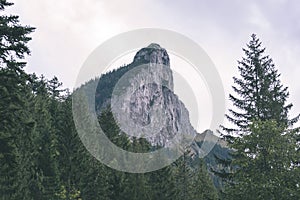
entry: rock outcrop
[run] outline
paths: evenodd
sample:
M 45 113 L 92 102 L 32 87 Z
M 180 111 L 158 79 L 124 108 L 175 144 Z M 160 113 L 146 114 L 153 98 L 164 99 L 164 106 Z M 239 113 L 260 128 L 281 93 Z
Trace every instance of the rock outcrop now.
M 149 46 L 138 51 L 134 58 L 134 62 L 139 64 L 124 74 L 115 86 L 113 94 L 111 107 L 115 117 L 118 122 L 121 129 L 125 132 L 133 136 L 146 138 L 152 145 L 167 146 L 187 142 L 193 140 L 197 133 L 191 125 L 188 111 L 178 97 L 173 91 L 174 85 L 172 72 L 170 66 L 170 60 L 166 50 L 157 44 L 150 44 Z

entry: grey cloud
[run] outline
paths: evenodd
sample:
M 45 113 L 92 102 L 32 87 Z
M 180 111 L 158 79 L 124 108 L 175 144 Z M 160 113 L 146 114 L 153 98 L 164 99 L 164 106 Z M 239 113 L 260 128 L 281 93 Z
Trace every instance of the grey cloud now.
M 186 35 L 196 41 L 205 49 L 216 64 L 224 81 L 227 94 L 230 90 L 231 77 L 236 75 L 236 60 L 242 57 L 242 49 L 248 41 L 251 33 L 257 33 L 267 48 L 267 53 L 271 55 L 282 74 L 283 82 L 290 87 L 291 98 L 294 102 L 296 110 L 300 111 L 300 106 L 295 105 L 300 102 L 300 87 L 298 75 L 300 71 L 298 65 L 300 35 L 300 2 L 296 0 L 241 1 L 237 0 L 219 1 L 215 0 L 207 1 L 200 1 L 196 0 L 184 1 L 137 0 L 121 1 L 113 0 L 109 1 L 103 0 L 65 0 L 61 1 L 43 0 L 17 0 L 13 10 L 20 15 L 22 20 L 27 24 L 31 24 L 38 28 L 31 43 L 33 53 L 29 61 L 29 69 L 49 76 L 58 75 L 67 87 L 72 87 L 77 72 L 89 53 L 98 45 L 110 37 L 124 31 L 138 28 L 151 27 L 170 29 Z

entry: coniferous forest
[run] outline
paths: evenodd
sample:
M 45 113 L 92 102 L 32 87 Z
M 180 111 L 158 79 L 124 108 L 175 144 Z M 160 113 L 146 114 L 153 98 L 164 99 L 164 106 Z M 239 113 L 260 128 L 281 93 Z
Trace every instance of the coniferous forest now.
M 13 4 L 6 0 L 0 0 L 0 137 L 0 200 L 7 200 L 113 200 L 145 200 L 168 199 L 172 200 L 257 199 L 300 200 L 300 141 L 299 129 L 293 125 L 298 122 L 300 116 L 290 117 L 289 112 L 293 105 L 288 102 L 289 90 L 280 82 L 280 74 L 270 57 L 265 54 L 265 49 L 257 36 L 253 34 L 244 50 L 244 56 L 238 63 L 239 74 L 234 78 L 233 93 L 229 98 L 234 107 L 227 112 L 226 118 L 231 122 L 232 127 L 220 127 L 222 138 L 227 144 L 226 148 L 216 145 L 213 151 L 204 159 L 194 158 L 187 152 L 171 165 L 157 171 L 141 174 L 121 172 L 110 168 L 102 164 L 87 151 L 77 134 L 72 115 L 72 92 L 62 86 L 61 82 L 55 77 L 51 79 L 26 72 L 26 58 L 31 55 L 28 46 L 35 28 L 19 23 L 19 16 L 5 14 L 4 10 Z M 120 133 L 111 111 L 107 107 L 98 118 L 103 130 L 109 132 L 108 138 L 121 148 L 136 152 L 150 151 L 151 146 L 147 141 L 139 139 L 130 139 Z M 109 79 L 102 84 L 111 84 Z

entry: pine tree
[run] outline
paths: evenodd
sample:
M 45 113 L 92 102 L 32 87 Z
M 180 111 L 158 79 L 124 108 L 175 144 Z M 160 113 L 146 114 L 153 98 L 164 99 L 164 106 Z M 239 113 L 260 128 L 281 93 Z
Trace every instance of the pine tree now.
M 46 81 L 42 75 L 41 79 L 35 79 L 35 95 L 33 101 L 33 111 L 32 111 L 36 125 L 33 132 L 34 144 L 35 150 L 33 151 L 34 155 L 34 159 L 36 168 L 36 174 L 38 174 L 35 178 L 38 187 L 35 192 L 35 198 L 40 199 L 57 199 L 56 194 L 60 186 L 59 182 L 58 163 L 57 157 L 59 154 L 57 144 L 57 124 L 53 122 L 53 119 L 57 117 L 57 113 L 52 113 L 53 109 L 57 109 L 49 93 L 47 79 Z
M 236 125 L 236 128 L 223 128 L 228 135 L 237 135 L 241 136 L 248 133 L 250 124 L 252 119 L 269 120 L 275 120 L 278 124 L 283 124 L 287 126 L 291 126 L 297 122 L 300 116 L 290 119 L 288 117 L 288 111 L 292 108 L 292 104 L 286 104 L 289 95 L 288 88 L 283 86 L 280 81 L 280 75 L 274 65 L 272 59 L 265 55 L 265 48 L 262 48 L 260 40 L 259 40 L 254 33 L 251 37 L 251 41 L 247 44 L 247 48 L 243 50 L 246 56 L 245 58 L 238 62 L 239 66 L 238 67 L 240 74 L 240 78 L 233 77 L 235 85 L 232 87 L 236 95 L 229 94 L 230 99 L 236 109 L 230 109 L 226 117 L 229 121 Z
M 192 180 L 194 175 L 194 170 L 191 165 L 192 159 L 190 155 L 190 151 L 186 149 L 184 153 L 174 164 L 175 170 L 174 168 L 175 175 L 174 173 L 175 179 L 175 188 L 176 186 L 175 193 L 175 198 L 173 199 L 186 199 L 188 200 L 193 198 L 193 190 L 196 188 L 193 188 Z
M 34 31 L 34 28 L 27 26 L 23 26 L 19 24 L 19 17 L 14 15 L 9 16 L 1 14 L 0 19 L 0 37 L 1 41 L 0 50 L 0 68 L 10 68 L 9 63 L 14 63 L 17 67 L 18 71 L 27 64 L 22 60 L 25 56 L 30 54 L 30 51 L 26 44 L 32 39 L 28 35 Z M 0 0 L 0 12 L 4 11 L 5 7 L 13 5 L 13 3 L 8 2 L 5 0 Z
M 65 98 L 61 105 L 58 109 L 58 114 L 57 118 L 58 124 L 58 153 L 59 151 L 58 161 L 60 170 L 59 171 L 60 178 L 61 188 L 58 195 L 61 199 L 70 200 L 76 199 L 80 197 L 79 182 L 80 179 L 79 174 L 82 175 L 81 161 L 85 155 L 81 153 L 84 152 L 84 147 L 80 140 L 79 136 L 77 134 L 73 120 L 72 111 L 72 101 L 70 93 Z
M 275 120 L 269 120 L 263 121 L 259 120 L 253 122 L 250 127 L 251 134 L 238 139 L 230 146 L 238 151 L 236 151 L 232 154 L 235 159 L 232 162 L 232 166 L 236 166 L 229 181 L 229 186 L 225 188 L 225 195 L 226 199 L 251 199 L 255 196 L 256 199 L 299 199 L 300 196 L 297 175 L 297 166 L 290 163 L 298 156 L 296 151 L 297 147 L 293 130 L 287 131 L 285 126 L 279 127 Z
M 149 184 L 151 188 L 151 199 L 155 199 L 170 200 L 175 199 L 176 195 L 176 190 L 174 168 L 171 164 L 159 170 L 151 172 L 149 175 Z
M 22 105 L 20 97 L 15 95 L 13 97 L 10 92 L 15 89 L 17 83 L 14 80 L 8 76 L 10 74 L 8 70 L 2 69 L 0 72 L 0 93 L 1 97 L 0 106 L 0 125 L 1 123 L 0 130 L 0 195 L 2 199 L 12 199 L 16 191 L 16 184 L 17 180 L 16 173 L 17 168 L 16 153 L 16 135 L 16 130 L 15 130 L 18 125 L 18 116 L 15 115 L 15 111 L 18 111 Z
M 78 150 L 77 160 L 78 164 L 77 169 L 78 184 L 81 198 L 84 199 L 98 200 L 99 199 L 104 200 L 108 199 L 108 191 L 109 187 L 108 182 L 107 171 L 105 166 L 95 158 L 93 156 L 83 145 Z M 80 136 L 81 141 L 84 141 L 85 145 L 92 145 L 89 150 L 92 148 L 95 149 L 101 148 L 98 143 L 94 143 L 97 139 L 97 131 L 94 127 L 94 123 L 98 123 L 95 119 L 90 116 L 89 110 L 86 97 L 84 91 L 78 90 L 75 95 L 78 95 L 75 102 L 73 98 L 72 106 L 76 108 L 82 116 L 73 116 L 73 120 L 85 127 L 83 135 Z
M 31 156 L 28 152 L 24 153 L 22 152 L 25 148 L 30 147 L 30 134 L 34 124 L 28 112 L 29 100 L 27 84 L 29 78 L 23 69 L 26 63 L 23 60 L 26 55 L 31 54 L 26 44 L 32 39 L 28 36 L 34 29 L 27 26 L 23 26 L 19 24 L 18 16 L 7 16 L 1 13 L 8 6 L 14 5 L 4 0 L 0 0 L 0 10 L 1 14 L 0 19 L 0 98 L 0 110 L 1 114 L 0 121 L 0 146 L 0 199 L 14 199 L 18 198 L 17 192 L 23 191 L 22 186 L 29 182 L 31 166 L 27 165 L 23 169 L 25 158 L 28 165 Z M 20 139 L 24 136 L 28 137 L 27 143 L 26 143 Z M 25 198 L 30 196 L 30 192 L 27 190 L 24 194 Z M 23 176 L 22 180 L 18 179 Z
M 208 172 L 207 168 L 203 159 L 199 159 L 199 161 L 195 170 L 195 173 L 193 179 L 191 180 L 193 185 L 193 191 L 192 189 L 193 195 L 193 199 L 198 200 L 217 200 L 218 198 L 218 194 L 216 189 L 213 184 L 211 177 Z
M 61 107 L 66 105 L 62 103 L 67 100 L 65 98 L 63 95 L 64 89 L 61 89 L 62 84 L 58 80 L 56 76 L 54 78 L 46 82 L 46 86 L 48 93 L 48 111 L 50 115 L 50 123 L 51 127 L 49 145 L 49 153 L 50 157 L 49 164 L 51 167 L 52 173 L 50 177 L 49 191 L 53 191 L 52 195 L 56 198 L 57 191 L 59 191 L 61 187 L 60 176 L 61 167 L 59 165 L 59 159 L 60 155 L 59 148 L 59 136 L 61 135 L 61 131 L 59 128 L 66 125 L 68 123 L 63 117 L 63 112 Z
M 124 199 L 136 200 L 141 199 L 150 200 L 151 198 L 151 187 L 149 184 L 149 174 L 145 173 L 125 173 L 123 186 L 124 190 L 123 190 L 122 194 L 124 197 Z M 144 152 L 149 152 L 150 150 L 150 145 L 147 141 L 142 138 L 132 138 L 128 148 L 128 151 L 139 153 Z
M 296 141 L 297 129 L 292 129 L 292 125 L 298 121 L 299 116 L 289 120 L 288 112 L 292 108 L 292 104 L 286 104 L 289 94 L 286 87 L 282 85 L 279 78 L 280 76 L 269 56 L 264 56 L 265 48 L 261 48 L 261 42 L 256 37 L 256 35 L 252 35 L 251 40 L 244 51 L 246 56 L 239 63 L 240 78 L 233 77 L 235 84 L 233 88 L 237 96 L 230 95 L 230 99 L 237 110 L 229 109 L 230 114 L 226 116 L 228 120 L 234 124 L 236 128 L 223 128 L 228 134 L 223 136 L 227 139 L 229 147 L 232 149 L 231 156 L 231 160 L 222 160 L 227 167 L 220 175 L 226 181 L 224 195 L 226 199 L 265 199 L 299 199 L 299 187 L 293 178 L 293 176 L 298 169 L 297 162 L 299 158 L 297 151 L 299 148 Z

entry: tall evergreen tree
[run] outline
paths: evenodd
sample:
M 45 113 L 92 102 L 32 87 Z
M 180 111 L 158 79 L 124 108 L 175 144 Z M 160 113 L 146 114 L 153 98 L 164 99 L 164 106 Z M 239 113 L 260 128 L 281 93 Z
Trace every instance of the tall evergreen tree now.
M 299 199 L 299 187 L 293 177 L 298 169 L 297 162 L 299 155 L 297 151 L 296 133 L 297 129 L 291 129 L 293 124 L 297 123 L 299 116 L 290 120 L 288 113 L 293 104 L 286 104 L 289 93 L 288 94 L 287 88 L 282 85 L 279 79 L 280 75 L 269 57 L 264 55 L 265 49 L 261 47 L 261 42 L 257 39 L 256 35 L 252 35 L 251 40 L 244 51 L 246 56 L 239 63 L 240 78 L 233 77 L 235 84 L 233 88 L 237 96 L 230 95 L 230 99 L 233 103 L 236 109 L 229 110 L 230 114 L 226 116 L 228 120 L 234 124 L 236 128 L 223 128 L 228 134 L 223 136 L 228 140 L 231 150 L 231 160 L 223 160 L 223 163 L 227 165 L 227 170 L 223 170 L 221 176 L 227 183 L 225 186 L 224 197 L 227 199 L 254 199 L 274 199 Z
M 170 165 L 165 167 L 161 169 L 150 173 L 149 176 L 149 184 L 151 188 L 151 199 L 157 199 L 170 200 L 175 199 L 176 195 L 176 186 L 175 173 L 174 166 Z
M 109 194 L 108 189 L 109 187 L 106 167 L 89 153 L 85 147 L 81 146 L 82 148 L 79 149 L 78 156 L 79 166 L 77 167 L 78 171 L 78 184 L 81 195 L 79 196 L 83 199 L 87 199 L 96 200 L 101 199 L 105 200 L 109 198 L 108 196 Z M 83 91 L 79 90 L 80 91 L 75 91 L 81 100 L 74 102 L 73 100 L 73 107 L 79 110 L 82 116 L 78 120 L 74 115 L 74 121 L 80 122 L 85 128 L 85 135 L 81 135 L 80 138 L 81 140 L 85 141 L 85 144 L 91 144 L 94 149 L 103 148 L 94 142 L 98 139 L 97 136 L 97 130 L 95 130 L 94 123 L 99 123 L 95 119 L 90 116 L 89 110 L 86 98 Z
M 23 191 L 26 198 L 31 196 L 28 191 L 24 192 L 22 185 L 27 184 L 30 178 L 30 173 L 31 169 L 28 165 L 20 171 L 17 170 L 24 165 L 24 160 L 25 158 L 27 163 L 30 162 L 30 151 L 22 152 L 28 147 L 30 147 L 30 133 L 34 125 L 33 122 L 29 116 L 28 109 L 29 104 L 28 99 L 28 90 L 27 86 L 28 78 L 27 74 L 22 70 L 26 63 L 23 60 L 26 55 L 30 54 L 30 51 L 26 44 L 32 39 L 28 36 L 34 29 L 27 26 L 23 26 L 19 24 L 19 16 L 8 16 L 3 14 L 3 10 L 8 6 L 14 5 L 13 4 L 4 0 L 0 0 L 0 7 L 0 78 L 1 82 L 0 87 L 0 110 L 1 114 L 0 121 L 0 146 L 0 199 L 13 199 L 18 198 L 17 193 Z M 28 137 L 27 143 L 21 140 L 24 136 Z M 22 180 L 18 179 L 22 176 Z M 23 184 L 19 183 L 23 180 Z
M 199 161 L 195 170 L 193 179 L 190 181 L 192 181 L 193 189 L 192 188 L 193 195 L 192 193 L 193 198 L 191 199 L 200 200 L 217 200 L 218 198 L 218 194 L 216 189 L 213 184 L 210 174 L 209 174 L 205 163 L 203 159 L 199 159 Z
M 224 193 L 226 199 L 251 199 L 255 196 L 256 199 L 299 199 L 300 195 L 299 190 L 299 175 L 297 175 L 297 167 L 291 163 L 297 158 L 297 146 L 294 136 L 294 130 L 287 131 L 285 126 L 279 126 L 275 120 L 269 120 L 263 121 L 259 120 L 253 122 L 250 127 L 251 134 L 237 140 L 230 146 L 236 150 L 233 154 L 234 159 L 232 162 L 232 166 L 236 166 L 232 174 L 229 178 L 229 184 Z
M 291 126 L 297 122 L 299 118 L 299 115 L 293 119 L 289 119 L 288 112 L 292 108 L 292 104 L 287 104 L 287 99 L 289 95 L 288 88 L 282 85 L 280 79 L 280 75 L 275 67 L 271 58 L 265 54 L 265 48 L 260 47 L 262 44 L 255 34 L 253 34 L 249 43 L 245 49 L 243 49 L 246 57 L 243 57 L 241 61 L 238 61 L 238 68 L 240 73 L 240 77 L 233 77 L 235 85 L 232 87 L 236 95 L 230 94 L 230 99 L 236 109 L 230 109 L 226 117 L 229 121 L 236 125 L 236 128 L 223 128 L 228 135 L 237 135 L 241 136 L 248 133 L 250 124 L 252 119 L 269 120 L 275 120 L 278 124 L 283 124 L 287 126 Z
M 59 189 L 60 184 L 59 183 L 58 162 L 57 157 L 59 154 L 57 146 L 57 126 L 53 123 L 53 119 L 57 117 L 57 113 L 51 113 L 52 109 L 55 108 L 57 109 L 57 106 L 54 106 L 48 90 L 48 85 L 47 80 L 45 80 L 43 76 L 40 80 L 35 80 L 36 89 L 35 94 L 33 101 L 33 109 L 32 113 L 36 124 L 33 134 L 34 146 L 35 148 L 33 152 L 35 157 L 34 156 L 34 160 L 36 168 L 36 172 L 37 176 L 35 178 L 38 184 L 38 188 L 35 192 L 35 198 L 40 199 L 57 199 L 56 194 Z
M 26 44 L 32 39 L 28 35 L 34 31 L 34 28 L 28 26 L 24 26 L 19 24 L 19 16 L 13 15 L 8 16 L 1 13 L 0 20 L 0 37 L 1 41 L 0 50 L 0 59 L 1 69 L 6 67 L 10 68 L 12 66 L 8 66 L 9 63 L 15 63 L 19 70 L 27 64 L 22 60 L 26 57 L 25 56 L 30 54 L 30 51 Z M 4 12 L 5 7 L 13 5 L 14 4 L 6 1 L 8 0 L 0 0 L 0 12 Z
M 175 194 L 175 199 L 192 199 L 193 197 L 193 186 L 192 181 L 194 174 L 193 169 L 191 165 L 192 159 L 190 156 L 190 151 L 186 149 L 183 155 L 174 163 L 175 171 L 175 183 L 176 187 L 175 191 L 176 195 Z
M 59 195 L 61 199 L 70 200 L 76 199 L 80 197 L 79 182 L 82 175 L 82 165 L 81 161 L 86 155 L 83 154 L 84 150 L 83 144 L 82 144 L 78 135 L 77 134 L 73 120 L 72 111 L 72 102 L 71 95 L 67 95 L 59 108 L 58 119 L 57 118 L 58 124 L 58 153 L 59 151 L 58 161 L 60 170 L 59 171 L 61 187 L 59 191 Z

